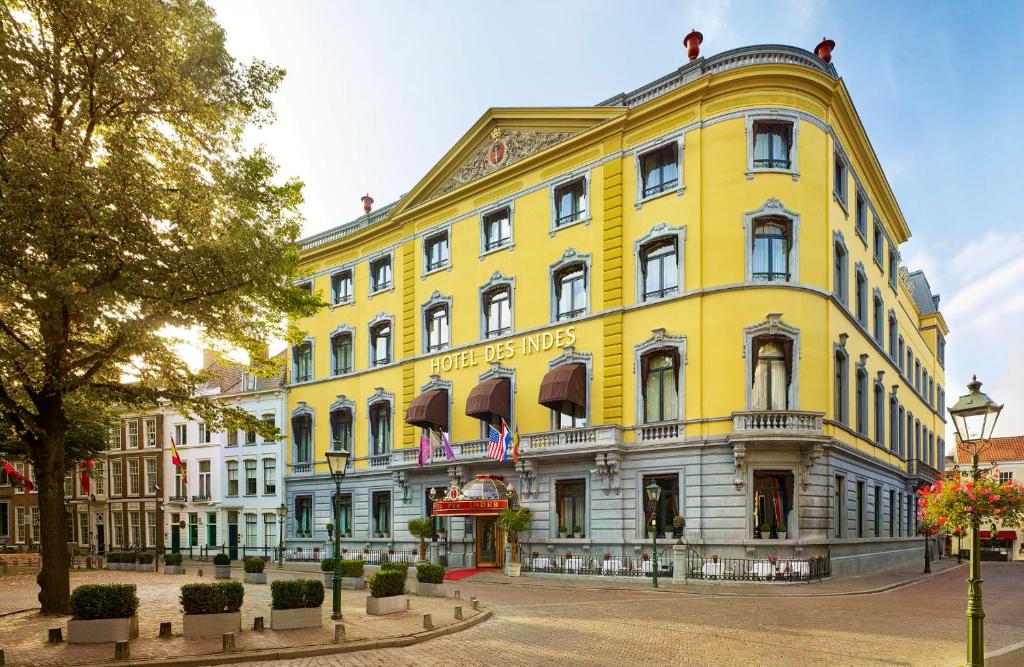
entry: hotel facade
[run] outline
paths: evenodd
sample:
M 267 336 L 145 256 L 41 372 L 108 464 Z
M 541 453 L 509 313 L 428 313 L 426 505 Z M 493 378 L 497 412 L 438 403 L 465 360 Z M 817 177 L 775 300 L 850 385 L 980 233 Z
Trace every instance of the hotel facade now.
M 671 544 L 673 517 L 685 517 L 684 542 L 698 554 L 745 558 L 830 555 L 834 573 L 867 572 L 919 560 L 912 495 L 917 484 L 938 478 L 943 461 L 945 323 L 923 274 L 902 268 L 898 249 L 911 235 L 843 82 L 828 59 L 796 47 L 754 46 L 692 60 L 655 82 L 590 107 L 489 109 L 406 196 L 375 211 L 364 197 L 365 215 L 302 242 L 302 280 L 329 305 L 299 325 L 307 338 L 289 350 L 286 490 L 288 546 L 324 546 L 334 490 L 324 456 L 330 447 L 353 452 L 342 490 L 340 528 L 346 548 L 412 546 L 407 520 L 431 514 L 432 494 L 484 474 L 502 476 L 536 518 L 521 541 L 528 552 L 633 556 L 650 547 L 643 488 L 654 482 L 662 489 L 656 516 L 659 546 Z M 449 566 L 500 565 L 502 539 L 491 516 L 438 518 Z M 486 428 L 504 420 L 521 436 L 517 464 L 486 458 Z M 448 462 L 439 448 L 422 469 L 416 460 L 423 429 L 449 432 L 456 460 Z

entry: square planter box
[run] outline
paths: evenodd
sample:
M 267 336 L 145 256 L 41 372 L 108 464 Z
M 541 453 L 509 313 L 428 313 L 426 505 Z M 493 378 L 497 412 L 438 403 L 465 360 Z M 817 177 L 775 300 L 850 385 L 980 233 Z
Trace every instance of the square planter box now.
M 267 576 L 266 573 L 250 573 L 246 572 L 248 573 L 244 573 L 244 583 L 257 584 L 266 584 L 267 580 Z
M 342 589 L 366 589 L 366 582 L 365 577 L 342 577 Z
M 421 596 L 436 597 L 447 597 L 446 583 L 442 583 L 441 584 L 420 582 L 416 581 L 416 594 Z
M 321 606 L 313 608 L 304 608 L 281 610 L 275 609 L 271 609 L 271 630 L 285 630 L 314 627 L 321 627 L 323 623 Z
M 163 574 L 173 575 L 177 575 L 184 574 L 184 566 L 179 566 L 165 565 L 163 569 Z
M 409 607 L 409 601 L 406 595 L 393 596 L 380 598 L 369 596 L 366 599 L 366 612 L 371 615 L 384 615 L 406 611 Z
M 239 633 L 241 629 L 241 612 L 210 614 L 183 614 L 183 635 L 187 637 L 198 636 L 218 636 L 227 633 Z
M 67 643 L 97 643 L 121 641 L 128 641 L 139 637 L 138 616 L 136 615 L 129 618 L 122 618 L 87 620 L 67 620 Z
M 215 579 L 231 579 L 231 569 L 230 565 L 223 566 L 219 565 L 214 565 L 214 575 Z
M 154 572 L 154 567 L 153 563 L 143 564 L 135 564 L 135 570 L 141 572 Z

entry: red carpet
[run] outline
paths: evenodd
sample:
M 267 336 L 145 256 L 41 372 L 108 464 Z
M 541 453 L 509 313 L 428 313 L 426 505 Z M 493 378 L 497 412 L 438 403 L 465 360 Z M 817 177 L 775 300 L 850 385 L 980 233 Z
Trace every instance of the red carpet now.
M 462 569 L 451 570 L 446 573 L 444 579 L 446 581 L 459 581 L 475 575 L 487 572 L 491 572 L 499 570 L 501 568 L 468 568 Z

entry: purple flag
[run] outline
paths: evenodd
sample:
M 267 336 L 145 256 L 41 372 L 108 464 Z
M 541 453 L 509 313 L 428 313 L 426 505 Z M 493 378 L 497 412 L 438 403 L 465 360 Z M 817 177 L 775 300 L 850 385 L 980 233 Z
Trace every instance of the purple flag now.
M 445 456 L 448 461 L 455 461 L 455 456 L 450 444 L 450 442 L 448 434 L 442 430 L 440 431 L 441 435 L 441 441 Z
M 422 468 L 430 459 L 431 455 L 431 451 L 429 442 L 425 434 L 421 433 L 418 456 L 418 467 Z

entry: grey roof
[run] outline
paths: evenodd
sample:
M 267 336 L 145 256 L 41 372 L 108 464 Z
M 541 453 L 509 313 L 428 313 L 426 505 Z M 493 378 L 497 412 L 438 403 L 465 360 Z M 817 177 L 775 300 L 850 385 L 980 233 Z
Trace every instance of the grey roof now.
M 938 311 L 940 296 L 932 293 L 929 283 L 923 271 L 919 270 L 908 273 L 907 281 L 912 288 L 912 296 L 920 311 L 924 315 L 934 313 Z

